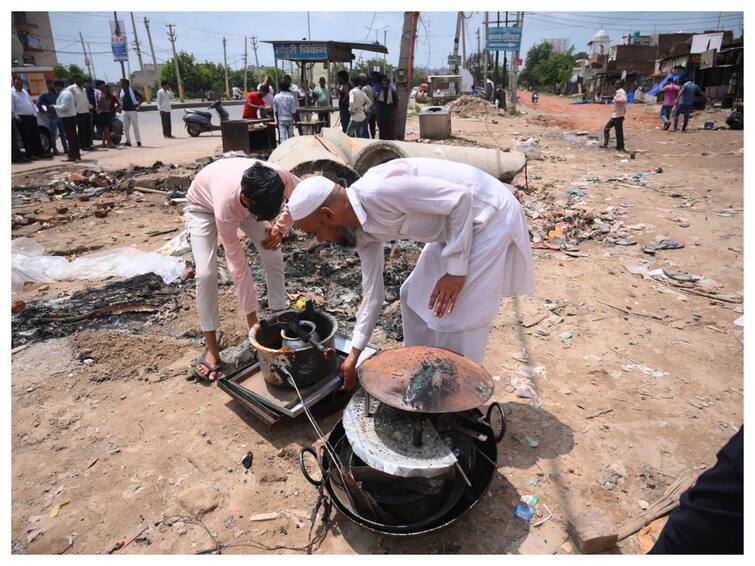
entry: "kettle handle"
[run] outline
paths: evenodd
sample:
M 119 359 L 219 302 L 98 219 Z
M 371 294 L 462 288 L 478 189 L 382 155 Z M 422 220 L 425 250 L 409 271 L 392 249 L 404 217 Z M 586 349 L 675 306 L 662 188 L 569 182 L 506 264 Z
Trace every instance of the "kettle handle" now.
M 506 432 L 507 428 L 507 418 L 504 410 L 502 405 L 498 402 L 492 402 L 488 407 L 486 416 L 486 420 L 492 431 L 492 424 L 491 417 L 494 409 L 498 411 L 501 417 L 501 430 L 497 435 L 494 431 L 494 438 L 496 443 L 500 443 L 504 436 Z

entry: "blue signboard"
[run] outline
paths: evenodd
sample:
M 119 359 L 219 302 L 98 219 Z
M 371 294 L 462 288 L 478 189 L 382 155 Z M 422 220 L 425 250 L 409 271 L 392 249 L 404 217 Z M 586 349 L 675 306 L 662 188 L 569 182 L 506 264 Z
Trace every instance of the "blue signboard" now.
M 328 47 L 326 43 L 317 43 L 313 44 L 307 43 L 282 43 L 278 44 L 274 44 L 274 51 L 275 59 L 312 60 L 328 60 Z
M 112 36 L 111 41 L 111 47 L 115 63 L 116 62 L 128 62 L 127 38 L 125 37 Z
M 516 51 L 520 50 L 521 38 L 521 27 L 513 27 L 496 27 L 488 29 L 487 45 L 486 48 L 491 51 Z

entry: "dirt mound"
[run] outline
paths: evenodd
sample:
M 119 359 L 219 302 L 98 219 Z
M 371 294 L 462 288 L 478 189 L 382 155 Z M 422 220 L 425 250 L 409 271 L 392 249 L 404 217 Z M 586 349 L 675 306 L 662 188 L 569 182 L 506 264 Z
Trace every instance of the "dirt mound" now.
M 464 95 L 451 102 L 449 105 L 453 114 L 463 118 L 481 118 L 488 114 L 497 115 L 498 111 L 495 105 L 481 98 L 468 95 Z

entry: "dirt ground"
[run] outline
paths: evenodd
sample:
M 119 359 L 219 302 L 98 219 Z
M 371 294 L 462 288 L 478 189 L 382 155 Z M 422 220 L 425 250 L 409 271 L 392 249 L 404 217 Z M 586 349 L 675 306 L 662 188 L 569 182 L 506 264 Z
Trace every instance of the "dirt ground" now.
M 630 105 L 625 131 L 629 154 L 602 149 L 595 143 L 611 107 L 572 105 L 565 99 L 543 95 L 534 109 L 522 93 L 523 117 L 453 118 L 454 143 L 509 149 L 517 138 L 538 138 L 540 154 L 513 183 L 531 221 L 538 291 L 533 296 L 503 300 L 491 332 L 484 364 L 496 381 L 495 400 L 510 403 L 509 429 L 498 450 L 498 471 L 484 500 L 458 523 L 434 535 L 410 541 L 377 536 L 338 516 L 315 553 L 576 553 L 566 534 L 566 519 L 572 512 L 600 510 L 618 525 L 638 516 L 682 474 L 702 472 L 743 422 L 743 328 L 734 324 L 743 312 L 743 132 L 700 129 L 707 119 L 723 126 L 724 112 L 696 113 L 686 135 L 660 131 L 656 107 Z M 312 428 L 303 419 L 270 427 L 250 416 L 220 389 L 186 380 L 188 365 L 202 349 L 193 301 L 193 281 L 175 284 L 158 311 L 113 315 L 102 324 L 36 341 L 12 357 L 12 552 L 17 553 L 194 553 L 214 549 L 214 539 L 225 545 L 223 553 L 292 553 L 307 545 L 310 515 L 318 495 L 297 469 L 299 447 L 316 442 Z M 178 232 L 148 234 L 182 226 L 180 211 L 160 196 L 116 191 L 84 202 L 66 201 L 71 219 L 31 235 L 48 249 L 70 251 L 85 246 L 157 248 Z M 108 282 L 79 282 L 28 284 L 13 297 L 31 305 Z M 227 343 L 239 343 L 245 336 L 232 287 L 221 286 L 221 309 Z M 324 273 L 319 291 L 300 277 L 287 280 L 287 292 L 320 294 L 347 326 L 354 305 L 335 302 Z M 396 344 L 390 327 L 398 305 L 395 297 L 374 338 L 382 347 Z M 535 516 L 528 525 L 513 515 L 521 495 L 539 495 Z M 637 553 L 648 549 L 648 540 L 632 534 L 612 552 Z M 679 240 L 685 247 L 643 254 L 642 246 L 665 239 Z M 53 213 L 60 202 L 43 199 L 14 208 L 14 215 L 34 207 Z M 653 270 L 702 276 L 704 285 L 680 282 Z M 93 216 L 97 201 L 112 200 L 115 208 L 104 219 Z M 255 458 L 248 472 L 240 462 L 250 450 Z M 330 430 L 339 415 L 321 419 L 321 428 Z M 38 173 L 41 186 L 60 172 Z M 286 256 L 296 265 L 306 261 L 306 254 Z M 417 123 L 411 122 L 407 139 L 417 139 Z M 271 512 L 277 516 L 266 521 L 250 520 Z M 287 240 L 283 246 L 304 246 L 304 241 Z M 607 223 L 612 232 L 601 233 L 597 222 Z M 525 378 L 529 393 L 517 388 Z M 14 185 L 32 181 L 16 176 Z

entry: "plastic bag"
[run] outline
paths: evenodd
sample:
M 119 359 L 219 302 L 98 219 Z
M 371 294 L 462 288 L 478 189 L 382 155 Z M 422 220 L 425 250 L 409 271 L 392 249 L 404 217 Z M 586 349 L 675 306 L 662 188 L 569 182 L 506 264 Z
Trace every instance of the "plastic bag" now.
M 190 235 L 188 230 L 184 230 L 178 235 L 159 248 L 157 251 L 160 255 L 167 256 L 180 256 L 191 251 Z
M 50 282 L 74 279 L 99 279 L 111 276 L 119 276 L 127 278 L 152 272 L 158 275 L 168 284 L 184 275 L 185 263 L 176 257 L 165 256 L 155 252 L 146 252 L 133 248 L 118 248 L 80 257 L 70 263 L 65 257 L 44 256 L 44 247 L 28 238 L 20 238 L 12 242 L 11 268 L 12 291 L 21 291 L 25 282 Z

